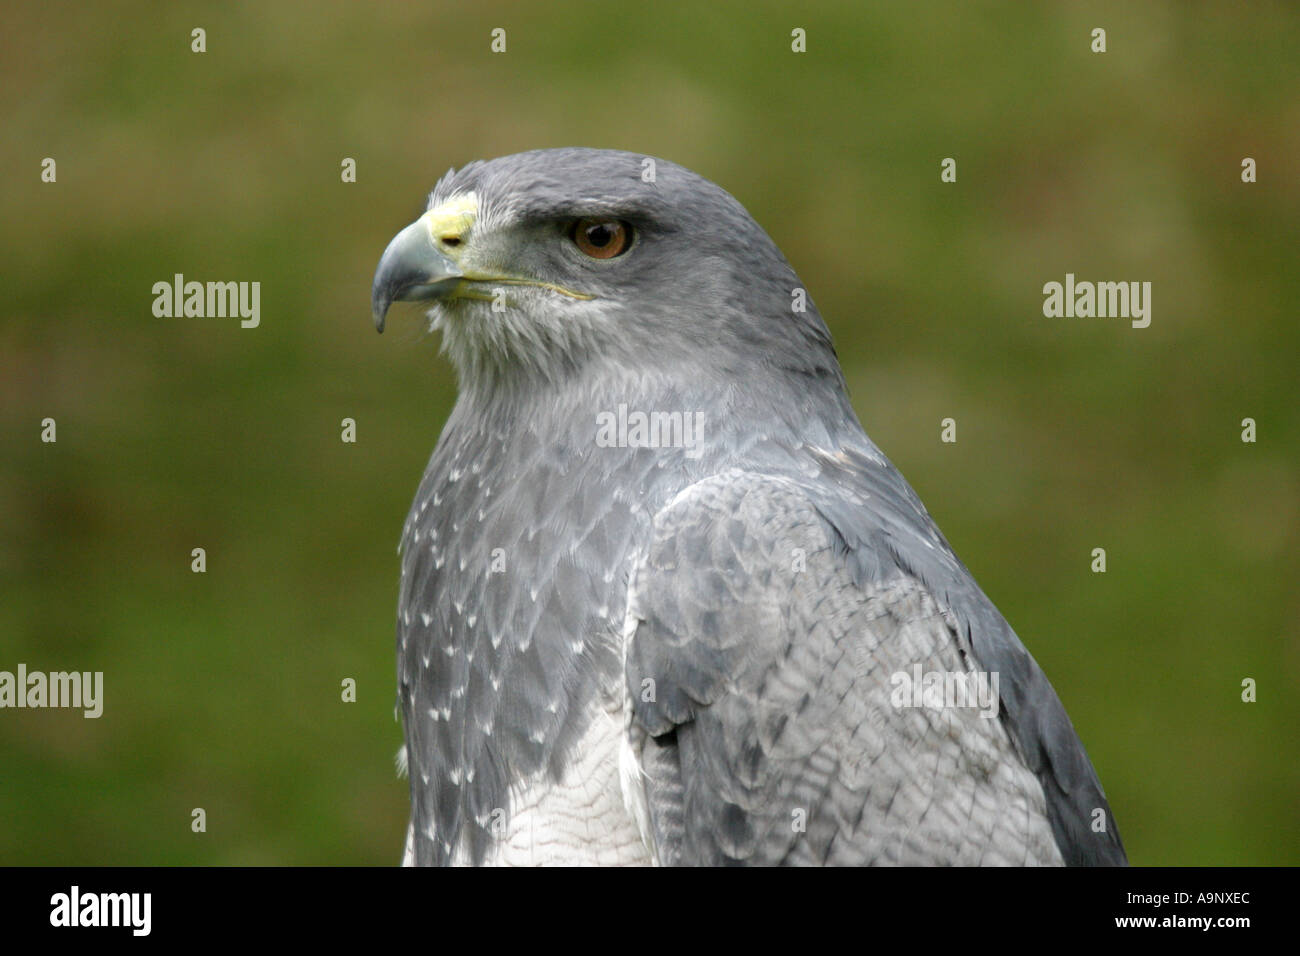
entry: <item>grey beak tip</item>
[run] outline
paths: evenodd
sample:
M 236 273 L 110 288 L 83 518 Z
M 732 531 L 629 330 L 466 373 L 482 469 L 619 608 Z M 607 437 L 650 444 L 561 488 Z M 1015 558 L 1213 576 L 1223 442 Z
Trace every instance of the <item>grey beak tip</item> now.
M 390 298 L 377 289 L 372 295 L 371 312 L 377 332 L 382 333 L 385 327 L 386 314 L 391 303 Z
M 390 243 L 384 252 L 378 265 L 372 286 L 371 309 L 377 331 L 383 333 L 387 311 L 394 301 L 422 301 L 436 299 L 448 294 L 456 283 L 447 281 L 462 277 L 458 265 L 432 245 L 427 229 L 418 221 L 400 232 Z

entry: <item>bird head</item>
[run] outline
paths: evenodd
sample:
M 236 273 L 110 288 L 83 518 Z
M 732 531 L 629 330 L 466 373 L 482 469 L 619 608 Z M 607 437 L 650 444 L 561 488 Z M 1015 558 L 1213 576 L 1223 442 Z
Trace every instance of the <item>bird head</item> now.
M 532 373 L 554 379 L 601 361 L 641 373 L 672 367 L 678 375 L 709 372 L 741 377 L 773 365 L 840 376 L 825 327 L 784 256 L 738 201 L 718 186 L 673 162 L 621 151 L 569 148 L 533 151 L 470 164 L 446 174 L 431 193 L 426 212 L 392 239 L 379 262 L 372 288 L 372 313 L 379 331 L 394 301 L 423 303 L 465 385 Z

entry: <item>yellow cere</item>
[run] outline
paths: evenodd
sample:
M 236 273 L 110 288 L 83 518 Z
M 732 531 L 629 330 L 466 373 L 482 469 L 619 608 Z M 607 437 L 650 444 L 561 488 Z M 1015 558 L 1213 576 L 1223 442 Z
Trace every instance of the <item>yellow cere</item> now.
M 424 214 L 421 218 L 426 224 L 434 241 L 455 237 L 459 238 L 472 226 L 478 215 L 478 201 L 475 192 L 467 192 L 455 195 Z

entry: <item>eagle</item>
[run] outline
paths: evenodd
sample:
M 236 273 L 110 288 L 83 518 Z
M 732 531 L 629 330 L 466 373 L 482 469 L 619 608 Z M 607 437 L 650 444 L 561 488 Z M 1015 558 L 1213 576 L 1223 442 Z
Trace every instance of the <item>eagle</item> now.
M 909 485 L 856 419 L 826 324 L 781 250 L 732 195 L 675 162 L 623 151 L 564 147 L 472 162 L 438 180 L 423 215 L 396 235 L 383 253 L 372 284 L 372 315 L 381 332 L 392 302 L 419 302 L 458 378 L 458 398 L 433 451 L 402 532 L 397 631 L 397 696 L 412 805 L 403 862 L 418 865 L 1121 865 L 1128 861 L 1100 781 L 1051 683 L 945 539 Z

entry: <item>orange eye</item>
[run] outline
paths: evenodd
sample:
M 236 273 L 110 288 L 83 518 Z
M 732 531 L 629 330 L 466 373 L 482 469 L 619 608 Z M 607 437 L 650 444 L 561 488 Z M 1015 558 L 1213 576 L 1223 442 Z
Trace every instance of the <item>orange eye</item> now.
M 626 251 L 631 242 L 632 232 L 630 227 L 616 220 L 582 219 L 577 222 L 573 228 L 572 239 L 579 249 L 587 256 L 598 259 L 609 259 L 617 256 Z

